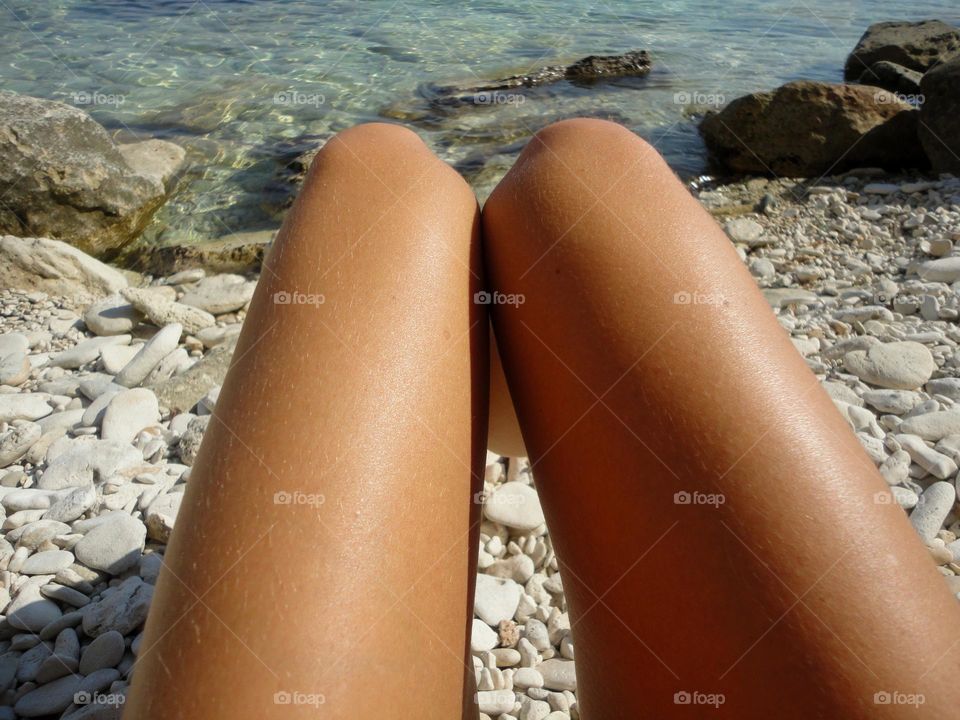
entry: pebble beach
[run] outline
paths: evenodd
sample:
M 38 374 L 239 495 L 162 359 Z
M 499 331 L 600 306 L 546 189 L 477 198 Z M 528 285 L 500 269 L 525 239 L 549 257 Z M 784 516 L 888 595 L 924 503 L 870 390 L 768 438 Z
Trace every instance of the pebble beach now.
M 74 106 L 27 93 L 0 94 L 0 160 L 0 719 L 119 720 L 143 644 L 143 628 L 195 458 L 204 437 L 276 228 L 251 227 L 218 235 L 216 241 L 152 244 L 196 198 L 190 175 L 200 165 L 197 140 L 163 134 L 135 139 Z M 889 486 L 872 501 L 902 508 L 950 592 L 960 599 L 960 184 L 960 95 L 960 29 L 937 20 L 870 28 L 832 80 L 801 80 L 701 107 L 684 96 L 684 138 L 712 163 L 680 174 L 690 191 L 721 226 L 781 325 Z M 579 720 L 575 643 L 558 562 L 528 459 L 486 453 L 471 647 L 480 720 Z M 423 106 L 463 119 L 497 97 L 512 97 L 518 106 L 537 101 L 533 91 L 563 92 L 615 79 L 638 94 L 662 67 L 657 51 L 634 50 L 492 75 L 485 83 L 450 84 L 384 105 L 379 119 L 404 121 L 435 136 L 435 118 L 424 119 Z M 481 199 L 529 136 L 525 119 L 487 148 L 494 160 L 471 167 L 470 157 L 441 144 L 438 153 L 470 177 Z M 328 131 L 296 138 L 294 158 L 281 157 L 287 195 L 293 195 Z M 673 302 L 694 305 L 723 299 L 681 292 Z M 289 205 L 272 198 L 269 216 L 276 221 Z
M 69 281 L 94 286 L 116 282 L 115 294 L 78 308 L 73 296 L 5 289 L 0 297 L 0 419 L 5 430 L 0 437 L 0 505 L 3 509 L 0 604 L 4 605 L 0 685 L 6 687 L 0 717 L 114 718 L 140 649 L 142 628 L 191 465 L 216 402 L 230 347 L 239 332 L 257 277 L 186 271 L 132 289 L 116 270 L 88 257 Z M 891 488 L 874 501 L 901 505 L 950 589 L 960 595 L 960 517 L 955 506 L 960 444 L 960 259 L 950 253 L 960 238 L 960 179 L 934 180 L 856 172 L 808 185 L 795 181 L 755 179 L 691 189 L 723 226 L 796 347 L 837 405 Z M 472 639 L 480 712 L 491 718 L 578 718 L 574 646 L 559 569 L 527 459 L 487 456 Z M 73 249 L 49 240 L 51 257 Z M 75 704 L 88 695 L 101 703 Z

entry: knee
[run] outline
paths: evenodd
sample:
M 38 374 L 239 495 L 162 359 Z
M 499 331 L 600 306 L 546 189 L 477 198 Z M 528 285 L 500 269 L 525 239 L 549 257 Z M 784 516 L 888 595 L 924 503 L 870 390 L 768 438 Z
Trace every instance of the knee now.
M 483 212 L 493 215 L 521 205 L 533 207 L 548 201 L 552 206 L 563 205 L 578 206 L 591 203 L 616 189 L 629 187 L 632 192 L 638 192 L 637 179 L 656 181 L 657 176 L 672 173 L 659 153 L 647 142 L 623 126 L 609 121 L 589 118 L 577 118 L 556 122 L 538 131 L 520 154 L 515 164 L 492 194 Z
M 374 181 L 378 178 L 384 181 L 395 175 L 394 170 L 414 171 L 416 166 L 435 160 L 439 161 L 415 132 L 403 126 L 385 123 L 365 123 L 344 130 L 329 138 L 311 162 L 305 186 L 315 184 L 317 176 L 335 174 L 339 179 L 363 174 L 376 176 L 370 179 Z

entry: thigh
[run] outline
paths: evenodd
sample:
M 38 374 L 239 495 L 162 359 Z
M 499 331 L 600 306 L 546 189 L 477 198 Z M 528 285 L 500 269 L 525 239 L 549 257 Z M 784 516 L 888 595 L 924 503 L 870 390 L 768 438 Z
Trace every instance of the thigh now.
M 461 712 L 473 667 L 465 664 L 478 529 L 470 500 L 482 481 L 486 420 L 487 316 L 472 296 L 480 289 L 477 202 L 465 183 L 408 129 L 376 124 L 353 128 L 333 137 L 317 155 L 305 184 L 268 257 L 213 418 L 192 471 L 138 659 L 127 716 L 139 718 L 315 717 L 320 702 L 325 717 L 455 717 Z
M 493 319 L 507 377 L 557 552 L 576 642 L 578 693 L 584 714 L 607 718 L 690 716 L 683 692 L 725 696 L 717 717 L 897 717 L 911 709 L 874 705 L 874 693 L 894 690 L 926 695 L 926 712 L 949 713 L 960 697 L 950 675 L 960 653 L 960 619 L 955 603 L 899 508 L 872 501 L 886 485 L 779 325 L 724 234 L 650 146 L 622 127 L 600 121 L 576 120 L 553 125 L 537 135 L 483 209 L 486 260 L 492 291 L 523 297 L 524 303 L 493 305 Z M 714 505 L 684 505 L 684 493 L 718 498 Z M 908 616 L 912 630 L 905 634 L 898 622 Z

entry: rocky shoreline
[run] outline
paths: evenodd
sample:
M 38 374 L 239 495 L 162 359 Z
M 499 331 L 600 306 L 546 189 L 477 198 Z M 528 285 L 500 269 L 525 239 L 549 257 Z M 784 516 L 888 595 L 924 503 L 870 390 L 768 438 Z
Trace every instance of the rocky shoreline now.
M 251 298 L 268 236 L 234 238 L 222 256 L 171 252 L 151 274 L 120 270 L 58 239 L 5 235 L 0 244 L 0 718 L 60 716 L 69 720 L 117 719 L 142 642 L 142 630 L 164 553 L 196 452 L 211 415 Z M 960 184 L 959 177 L 861 166 L 810 178 L 750 177 L 724 182 L 702 177 L 690 189 L 720 222 L 796 347 L 833 399 L 890 487 L 873 501 L 901 505 L 950 589 L 960 597 L 960 516 L 956 504 L 960 456 Z M 528 720 L 578 718 L 574 642 L 557 562 L 527 460 L 487 455 L 473 638 L 480 717 Z M 910 104 L 875 116 L 879 125 L 905 112 L 924 113 Z M 814 106 L 827 108 L 826 96 L 813 89 Z M 872 72 L 887 58 L 864 55 Z M 875 97 L 875 90 L 849 90 L 850 96 Z M 912 45 L 926 59 L 930 53 L 914 38 Z M 875 127 L 849 123 L 865 136 Z

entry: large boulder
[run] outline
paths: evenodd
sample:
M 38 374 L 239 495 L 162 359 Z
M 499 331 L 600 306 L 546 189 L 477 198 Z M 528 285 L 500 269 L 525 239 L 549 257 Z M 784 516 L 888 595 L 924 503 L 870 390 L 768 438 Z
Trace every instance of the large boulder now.
M 183 157 L 182 151 L 163 141 L 151 141 L 149 148 L 138 144 L 125 150 L 115 144 L 106 130 L 82 110 L 63 103 L 4 92 L 0 99 L 0 193 L 4 197 L 0 212 L 0 231 L 19 236 L 44 236 L 66 241 L 86 251 L 96 254 L 121 246 L 137 235 L 166 197 L 165 180 L 170 177 Z
M 889 61 L 879 61 L 863 72 L 858 81 L 862 84 L 872 85 L 880 87 L 902 95 L 913 96 L 917 99 L 920 94 L 920 82 L 923 74 Z
M 925 74 L 921 82 L 921 90 L 924 100 L 920 110 L 919 137 L 934 169 L 939 172 L 949 172 L 960 175 L 960 57 L 935 68 Z
M 7 235 L 0 238 L 0 287 L 31 291 L 41 291 L 66 298 L 76 307 L 85 306 L 95 299 L 117 292 L 128 285 L 127 277 L 121 272 L 101 262 L 68 244 L 47 238 L 22 238 Z
M 871 86 L 800 81 L 789 83 L 774 90 L 756 93 L 735 99 L 719 112 L 708 115 L 699 127 L 713 159 L 728 172 L 801 177 L 815 177 L 856 167 L 875 166 L 891 169 L 926 167 L 927 161 L 916 135 L 918 111 L 888 91 Z
M 859 78 L 866 70 L 879 61 L 888 61 L 922 73 L 940 62 L 944 62 L 960 55 L 960 29 L 937 20 L 927 20 L 918 22 L 895 21 L 875 23 L 867 29 L 846 61 L 844 75 L 849 81 Z

